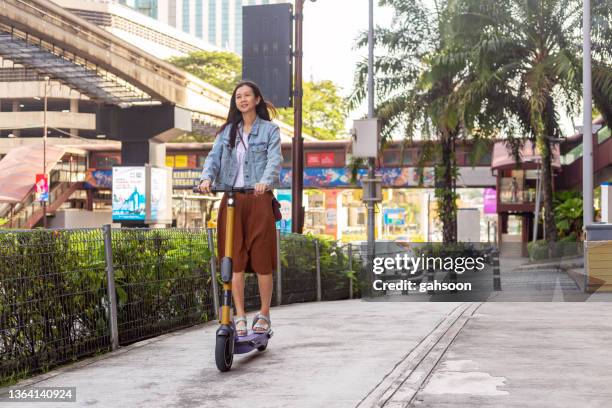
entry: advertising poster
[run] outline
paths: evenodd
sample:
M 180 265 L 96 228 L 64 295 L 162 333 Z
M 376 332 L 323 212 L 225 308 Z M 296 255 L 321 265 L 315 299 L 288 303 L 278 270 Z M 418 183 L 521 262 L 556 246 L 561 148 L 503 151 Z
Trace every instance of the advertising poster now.
M 168 169 L 151 167 L 150 172 L 151 170 L 150 193 L 150 221 L 154 222 L 164 220 L 168 217 L 169 206 L 168 195 Z
M 495 188 L 484 188 L 484 195 L 483 199 L 484 205 L 484 214 L 497 214 L 497 194 Z
M 359 180 L 367 174 L 367 169 L 358 169 L 357 174 L 357 183 L 351 183 L 352 174 L 350 169 L 342 167 L 308 167 L 304 169 L 304 187 L 311 188 L 360 187 Z M 382 178 L 383 187 L 415 187 L 419 185 L 420 177 L 419 169 L 415 168 L 407 168 L 394 167 L 390 168 L 382 168 L 377 170 L 377 175 Z M 423 187 L 432 187 L 434 183 L 434 168 L 425 168 L 422 170 L 423 180 Z M 283 188 L 290 188 L 291 184 L 291 169 L 282 167 L 280 175 L 280 183 Z
M 292 199 L 291 194 L 291 190 L 276 190 L 276 199 L 281 203 L 281 208 L 282 220 L 276 223 L 276 227 L 283 233 L 290 233 L 292 228 L 291 223 L 291 205 Z
M 112 179 L 112 217 L 113 221 L 145 221 L 145 167 L 114 167 Z
M 325 216 L 326 218 L 325 233 L 330 235 L 337 236 L 337 226 L 338 222 L 337 218 L 337 204 L 338 190 L 325 190 Z
M 44 202 L 49 202 L 49 193 L 48 176 L 45 174 L 37 174 L 35 184 L 36 193 L 36 197 L 37 201 Z
M 112 170 L 101 170 L 89 169 L 86 174 L 85 183 L 85 188 L 91 189 L 96 188 L 112 188 Z
M 391 209 L 383 209 L 384 223 L 386 225 L 401 226 L 405 224 L 405 209 L 401 208 L 395 208 Z

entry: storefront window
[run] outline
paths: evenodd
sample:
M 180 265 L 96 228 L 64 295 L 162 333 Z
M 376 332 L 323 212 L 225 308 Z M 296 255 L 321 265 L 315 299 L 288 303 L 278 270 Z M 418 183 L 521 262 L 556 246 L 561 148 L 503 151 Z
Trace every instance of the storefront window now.
M 403 150 L 400 149 L 396 150 L 387 150 L 383 151 L 383 163 L 385 167 L 396 166 L 406 166 L 415 164 L 415 157 L 419 157 L 417 153 L 414 149 L 405 149 Z
M 538 176 L 538 170 L 514 170 L 507 176 L 501 178 L 500 183 L 501 190 L 500 201 L 503 204 L 518 204 L 531 203 L 535 202 L 536 196 L 536 180 Z
M 110 169 L 114 166 L 117 166 L 121 164 L 121 153 L 99 153 L 93 155 L 91 162 L 91 167 L 97 169 Z

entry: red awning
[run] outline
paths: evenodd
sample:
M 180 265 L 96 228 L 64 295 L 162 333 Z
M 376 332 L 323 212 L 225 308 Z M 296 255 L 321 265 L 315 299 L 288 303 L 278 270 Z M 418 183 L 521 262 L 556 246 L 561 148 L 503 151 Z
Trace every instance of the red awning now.
M 491 166 L 492 169 L 507 168 L 512 168 L 516 165 L 515 160 L 512 154 L 508 149 L 504 141 L 494 143 L 493 156 Z M 531 141 L 526 141 L 520 151 L 521 162 L 531 162 L 540 163 L 541 157 L 534 145 Z M 561 168 L 559 144 L 552 145 L 553 158 L 552 163 L 553 167 Z
M 16 203 L 22 201 L 33 187 L 35 183 L 36 174 L 43 174 L 43 148 L 42 141 L 40 145 L 27 145 L 10 150 L 8 154 L 0 161 L 0 202 Z M 47 172 L 49 172 L 63 156 L 65 152 L 64 148 L 47 144 L 46 150 L 46 164 Z

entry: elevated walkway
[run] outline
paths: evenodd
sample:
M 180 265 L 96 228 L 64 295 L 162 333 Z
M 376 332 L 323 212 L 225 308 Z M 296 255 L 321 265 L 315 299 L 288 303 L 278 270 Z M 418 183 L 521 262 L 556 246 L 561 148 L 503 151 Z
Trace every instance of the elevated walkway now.
M 600 140 L 596 135 L 593 142 L 593 160 L 594 186 L 596 187 L 602 182 L 612 180 L 612 136 L 605 137 Z M 582 172 L 583 166 L 582 151 L 580 148 L 578 153 L 580 157 L 563 167 L 559 182 L 559 187 L 565 189 L 577 189 L 581 190 L 582 186 Z

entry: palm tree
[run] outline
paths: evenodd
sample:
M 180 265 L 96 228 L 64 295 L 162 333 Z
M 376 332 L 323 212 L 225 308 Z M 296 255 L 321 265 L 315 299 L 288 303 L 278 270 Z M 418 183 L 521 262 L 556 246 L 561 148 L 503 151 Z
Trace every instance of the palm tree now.
M 392 25 L 387 28 L 377 27 L 375 31 L 375 49 L 378 55 L 375 59 L 376 116 L 381 120 L 383 143 L 393 135 L 401 132 L 407 141 L 419 137 L 426 141 L 425 149 L 420 158 L 420 166 L 435 160 L 435 193 L 438 204 L 438 210 L 443 226 L 443 242 L 456 242 L 456 198 L 455 185 L 458 172 L 455 153 L 457 141 L 468 136 L 464 130 L 466 121 L 473 122 L 480 113 L 473 109 L 477 104 L 460 105 L 463 83 L 470 78 L 466 76 L 466 61 L 449 58 L 456 47 L 450 21 L 455 12 L 456 1 L 436 2 L 433 8 L 429 8 L 418 0 L 381 0 L 379 4 L 393 7 L 395 11 Z M 366 97 L 367 62 L 363 61 L 356 67 L 355 88 L 349 100 L 351 107 L 357 106 Z M 359 47 L 367 46 L 367 35 L 357 41 Z
M 582 0 L 461 0 L 453 19 L 453 28 L 461 51 L 454 56 L 456 60 L 467 61 L 473 80 L 465 90 L 464 97 L 472 103 L 481 103 L 482 109 L 495 110 L 500 121 L 499 126 L 511 134 L 519 128 L 527 138 L 534 140 L 542 157 L 543 183 L 544 226 L 548 240 L 557 241 L 557 234 L 553 211 L 552 176 L 552 147 L 554 140 L 562 136 L 560 115 L 574 115 L 579 112 L 582 88 L 582 36 L 581 32 Z M 592 22 L 593 93 L 595 105 L 609 125 L 612 118 L 612 69 L 610 63 L 612 55 L 612 31 L 610 27 L 612 12 L 610 0 L 592 0 Z M 504 119 L 498 116 L 502 111 Z

